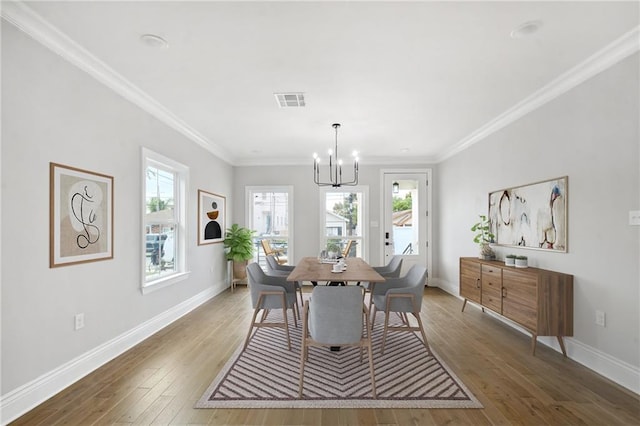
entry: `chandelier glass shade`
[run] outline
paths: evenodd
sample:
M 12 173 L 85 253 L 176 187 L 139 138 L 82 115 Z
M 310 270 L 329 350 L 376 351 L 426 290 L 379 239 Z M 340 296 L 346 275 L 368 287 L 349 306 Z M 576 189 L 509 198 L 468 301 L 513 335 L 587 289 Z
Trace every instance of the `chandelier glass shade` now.
M 358 184 L 358 159 L 356 150 L 353 153 L 353 178 L 349 181 L 343 181 L 343 173 L 342 168 L 343 162 L 338 153 L 338 130 L 341 125 L 339 123 L 335 123 L 331 126 L 335 129 L 335 145 L 333 150 L 329 149 L 328 175 L 328 179 L 322 180 L 321 173 L 321 160 L 317 153 L 313 153 L 314 163 L 314 183 L 320 186 L 331 186 L 335 188 L 342 186 L 354 186 Z

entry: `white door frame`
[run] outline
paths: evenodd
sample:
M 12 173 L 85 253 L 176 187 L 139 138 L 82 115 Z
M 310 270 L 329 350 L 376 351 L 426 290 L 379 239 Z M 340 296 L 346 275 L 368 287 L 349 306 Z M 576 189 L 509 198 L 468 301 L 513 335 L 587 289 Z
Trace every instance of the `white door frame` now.
M 424 248 L 427 248 L 427 268 L 429 277 L 433 277 L 432 268 L 432 253 L 433 249 L 432 238 L 432 209 L 432 169 L 428 168 L 422 169 L 402 169 L 380 169 L 380 212 L 382 212 L 380 231 L 380 258 L 383 262 L 385 258 L 384 234 L 385 232 L 385 219 L 384 215 L 385 211 L 385 174 L 426 174 L 427 211 L 425 213 L 426 217 L 427 235 Z M 403 274 L 407 271 L 403 270 Z

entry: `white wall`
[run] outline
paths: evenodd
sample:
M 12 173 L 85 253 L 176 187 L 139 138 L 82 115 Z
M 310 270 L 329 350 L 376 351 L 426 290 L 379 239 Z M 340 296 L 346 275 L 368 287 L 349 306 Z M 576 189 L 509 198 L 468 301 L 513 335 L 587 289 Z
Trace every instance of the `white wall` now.
M 304 256 L 317 256 L 320 249 L 319 233 L 320 219 L 319 213 L 324 211 L 324 206 L 320 206 L 319 187 L 313 183 L 311 153 L 309 166 L 272 166 L 238 167 L 234 169 L 234 191 L 237 195 L 234 200 L 234 209 L 236 213 L 233 220 L 245 226 L 245 212 L 244 199 L 239 196 L 245 192 L 245 186 L 267 185 L 271 186 L 286 185 L 293 185 L 294 199 L 294 256 L 291 260 L 292 265 Z M 369 234 L 368 261 L 374 265 L 382 264 L 380 247 L 382 239 L 381 194 L 380 186 L 381 170 L 386 169 L 422 169 L 433 168 L 433 165 L 408 165 L 394 166 L 366 165 L 366 159 L 360 163 L 359 185 L 369 187 L 369 224 L 365 225 Z M 375 228 L 368 225 L 372 222 L 377 222 L 380 226 Z
M 478 255 L 469 228 L 476 220 L 478 214 L 487 212 L 488 192 L 561 176 L 568 175 L 568 254 L 520 249 L 497 249 L 502 257 L 508 252 L 527 255 L 532 266 L 574 274 L 574 337 L 568 341 L 569 356 L 607 374 L 606 368 L 596 365 L 605 358 L 636 374 L 631 385 L 638 392 L 640 386 L 637 373 L 640 362 L 640 268 L 640 227 L 628 225 L 628 211 L 640 209 L 640 162 L 638 53 L 628 58 L 463 152 L 439 164 L 439 172 L 436 179 L 436 197 L 439 258 L 439 276 L 444 287 L 458 295 L 459 257 Z M 606 311 L 606 327 L 595 326 L 595 310 Z
M 232 167 L 155 119 L 4 21 L 2 28 L 2 286 L 2 396 L 15 390 L 123 334 L 139 327 L 203 293 L 211 296 L 225 289 L 226 266 L 222 244 L 196 246 L 197 189 L 228 195 L 228 215 L 233 215 Z M 190 167 L 187 216 L 188 222 L 187 254 L 191 273 L 189 279 L 143 296 L 140 289 L 142 249 L 141 232 L 141 149 L 142 145 Z M 115 197 L 114 258 L 110 260 L 49 269 L 49 162 L 56 162 L 113 176 Z M 85 313 L 85 328 L 75 332 L 73 318 L 76 313 Z

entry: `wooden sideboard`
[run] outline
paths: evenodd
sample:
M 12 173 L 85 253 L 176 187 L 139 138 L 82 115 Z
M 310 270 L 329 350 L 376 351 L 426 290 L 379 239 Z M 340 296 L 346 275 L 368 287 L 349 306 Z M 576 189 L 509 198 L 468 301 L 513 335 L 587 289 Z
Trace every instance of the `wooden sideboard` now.
M 487 308 L 522 326 L 532 334 L 532 354 L 535 354 L 537 336 L 556 336 L 565 357 L 566 353 L 563 336 L 573 336 L 573 275 L 536 268 L 516 268 L 512 266 L 505 266 L 503 262 L 483 260 L 476 258 L 460 258 L 460 294 L 464 299 L 462 312 L 468 301 L 481 305 L 483 311 Z

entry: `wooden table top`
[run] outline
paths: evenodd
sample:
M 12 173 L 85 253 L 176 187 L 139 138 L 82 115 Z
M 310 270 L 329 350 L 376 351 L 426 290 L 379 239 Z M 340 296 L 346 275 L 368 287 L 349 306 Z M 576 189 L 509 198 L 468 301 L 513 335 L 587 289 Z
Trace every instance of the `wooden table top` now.
M 362 259 L 357 257 L 350 257 L 344 259 L 348 269 L 340 273 L 333 273 L 332 270 L 333 265 L 328 263 L 321 263 L 317 258 L 311 257 L 304 257 L 298 264 L 290 274 L 287 279 L 289 281 L 322 281 L 385 282 L 384 278 Z

